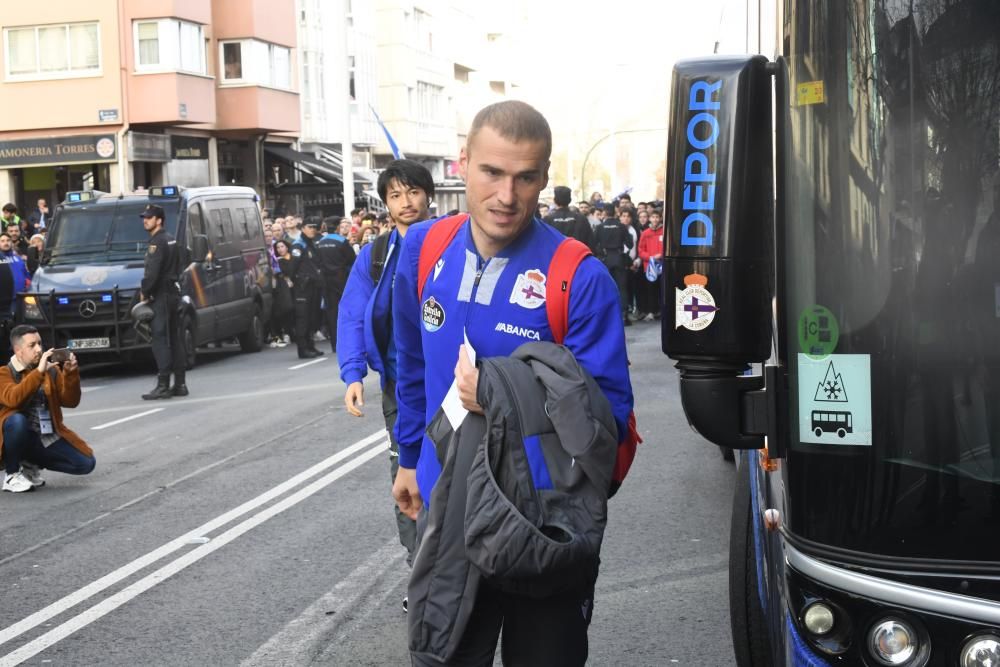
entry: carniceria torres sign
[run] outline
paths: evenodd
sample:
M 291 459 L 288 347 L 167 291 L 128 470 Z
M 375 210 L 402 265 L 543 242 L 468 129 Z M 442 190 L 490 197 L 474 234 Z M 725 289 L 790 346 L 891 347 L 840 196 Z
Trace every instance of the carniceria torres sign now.
M 54 165 L 72 163 L 87 163 L 112 162 L 117 159 L 117 146 L 115 134 L 104 135 L 81 135 L 0 141 L 0 167 L 10 168 L 14 167 Z

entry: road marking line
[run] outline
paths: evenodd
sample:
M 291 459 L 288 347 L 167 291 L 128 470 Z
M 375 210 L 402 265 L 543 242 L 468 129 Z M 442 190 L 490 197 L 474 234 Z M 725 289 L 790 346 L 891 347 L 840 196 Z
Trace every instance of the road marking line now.
M 238 400 L 259 397 L 271 397 L 277 394 L 307 392 L 314 392 L 318 390 L 344 388 L 343 384 L 338 381 L 303 385 L 295 385 L 287 387 L 232 394 L 203 397 L 186 397 L 179 399 L 184 405 L 229 400 Z M 65 413 L 75 417 L 88 416 L 111 413 L 129 411 L 137 409 L 138 405 L 132 405 L 90 410 L 74 410 L 70 413 Z
M 101 430 L 123 423 L 137 419 L 163 411 L 166 408 L 156 408 L 116 420 L 97 426 L 92 427 L 91 430 Z
M 328 357 L 324 357 L 313 359 L 313 360 L 289 367 L 288 370 L 295 370 L 303 368 L 321 362 L 326 361 Z
M 11 667 L 31 658 L 49 647 L 99 619 L 123 605 L 270 519 L 310 497 L 368 461 L 386 453 L 388 441 L 381 442 L 322 477 L 233 527 L 207 543 L 195 548 L 122 590 L 1 658 L 0 667 Z M 190 536 L 185 538 L 185 545 Z
M 269 439 L 259 442 L 223 458 L 206 465 L 105 512 L 83 522 L 59 534 L 50 537 L 20 551 L 0 559 L 1 566 L 67 537 L 103 519 L 130 508 L 157 494 L 173 489 L 181 484 L 218 467 L 223 466 L 244 455 L 271 444 L 281 439 L 290 437 L 299 431 L 313 426 L 327 417 L 327 412 L 318 416 L 296 425 Z
M 307 665 L 318 652 L 314 649 L 327 638 L 330 629 L 349 620 L 343 612 L 354 608 L 362 597 L 386 571 L 400 567 L 400 580 L 407 575 L 407 570 L 402 565 L 406 553 L 395 535 L 346 577 L 262 645 L 248 658 L 241 663 L 241 667 L 268 667 L 272 665 Z M 329 616 L 329 611 L 337 611 L 337 616 Z
M 110 385 L 101 385 L 98 386 L 81 387 L 81 392 L 84 393 L 95 391 L 107 388 Z
M 190 539 L 206 535 L 279 496 L 358 451 L 386 437 L 387 431 L 383 429 L 370 435 L 260 495 L 194 529 L 129 563 L 0 631 L 0 645 L 9 641 L 88 599 L 174 552 L 187 546 Z

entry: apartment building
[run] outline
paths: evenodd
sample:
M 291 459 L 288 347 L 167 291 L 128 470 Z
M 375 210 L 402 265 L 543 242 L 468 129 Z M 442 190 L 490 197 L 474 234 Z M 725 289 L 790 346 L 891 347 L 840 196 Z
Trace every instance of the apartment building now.
M 297 0 L 301 128 L 297 152 L 289 149 L 270 150 L 294 169 L 279 186 L 279 191 L 299 196 L 298 208 L 306 215 L 333 216 L 343 210 L 343 193 L 345 142 L 350 144 L 350 159 L 355 199 L 347 208 L 359 206 L 378 208 L 382 206 L 374 192 L 376 176 L 372 171 L 373 151 L 379 130 L 374 113 L 377 92 L 376 73 L 376 20 L 374 3 L 361 0 Z
M 0 19 L 3 43 L 0 61 L 0 201 L 13 201 L 26 208 L 40 197 L 60 202 L 67 191 L 92 188 L 116 192 L 169 183 L 184 185 L 240 184 L 254 186 L 266 200 L 274 183 L 274 167 L 266 147 L 292 144 L 299 132 L 300 120 L 296 57 L 296 17 L 294 0 L 126 0 L 83 3 L 72 0 L 47 0 L 43 3 L 5 3 Z

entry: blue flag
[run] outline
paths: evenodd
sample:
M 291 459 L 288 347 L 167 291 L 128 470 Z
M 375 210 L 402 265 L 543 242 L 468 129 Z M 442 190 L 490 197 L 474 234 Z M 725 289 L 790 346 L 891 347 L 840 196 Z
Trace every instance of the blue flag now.
M 388 129 L 382 121 L 373 107 L 369 105 L 370 109 L 383 132 L 386 138 L 393 155 L 395 159 L 405 159 L 405 155 L 400 150 L 394 140 Z

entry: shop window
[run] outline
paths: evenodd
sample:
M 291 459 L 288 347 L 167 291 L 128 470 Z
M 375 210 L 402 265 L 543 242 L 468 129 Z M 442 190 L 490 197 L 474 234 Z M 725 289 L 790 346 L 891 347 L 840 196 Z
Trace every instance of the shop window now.
M 287 90 L 291 90 L 291 50 L 287 47 L 252 39 L 220 42 L 221 60 L 223 64 L 222 81 L 226 84 L 260 85 Z
M 173 71 L 203 75 L 207 73 L 204 27 L 199 24 L 173 19 L 161 19 L 148 21 L 135 21 L 133 25 L 134 29 L 136 72 L 158 72 Z
M 99 23 L 82 23 L 30 26 L 4 29 L 6 79 L 11 81 L 68 78 L 86 76 L 99 76 L 101 71 Z

